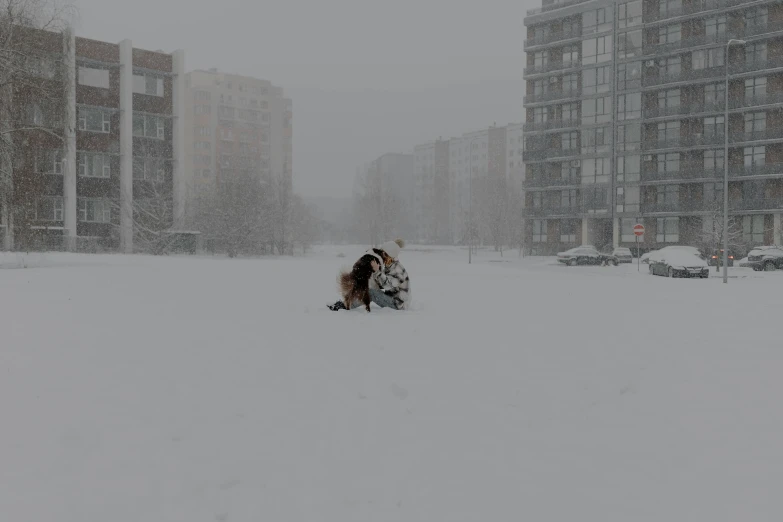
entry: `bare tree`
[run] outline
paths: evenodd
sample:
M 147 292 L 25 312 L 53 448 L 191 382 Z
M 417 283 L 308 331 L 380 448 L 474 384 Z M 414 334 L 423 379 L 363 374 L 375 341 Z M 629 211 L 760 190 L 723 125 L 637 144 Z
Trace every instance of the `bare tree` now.
M 704 218 L 711 226 L 702 228 L 700 243 L 707 256 L 713 252 L 721 253 L 724 243 L 724 229 L 723 208 L 722 204 L 717 203 L 709 208 L 710 214 Z M 744 251 L 747 247 L 747 243 L 744 239 L 743 234 L 743 229 L 741 221 L 736 216 L 730 216 L 728 222 L 728 226 L 725 230 L 728 242 L 728 247 L 730 251 Z M 722 255 L 718 255 L 716 266 L 716 271 L 719 271 L 723 261 Z
M 62 60 L 56 60 L 47 45 L 52 41 L 53 32 L 65 30 L 71 7 L 61 7 L 53 0 L 0 0 L 0 220 L 6 227 L 3 249 L 14 249 L 15 220 L 25 223 L 33 214 L 29 211 L 36 206 L 35 196 L 36 192 L 27 187 L 23 190 L 18 190 L 15 171 L 20 164 L 20 150 L 23 144 L 34 142 L 43 135 L 53 138 L 62 149 L 63 88 L 60 79 L 62 75 Z
M 383 176 L 373 165 L 357 178 L 354 187 L 353 197 L 354 201 L 354 219 L 358 229 L 364 231 L 369 244 L 377 244 L 386 238 L 395 237 L 403 230 L 406 217 L 404 213 L 404 204 L 401 197 L 395 193 L 389 182 Z
M 301 246 L 303 255 L 307 250 L 319 236 L 320 229 L 320 225 L 312 210 L 299 195 L 293 195 L 292 200 L 292 221 L 291 225 L 292 231 L 292 242 L 297 243 Z

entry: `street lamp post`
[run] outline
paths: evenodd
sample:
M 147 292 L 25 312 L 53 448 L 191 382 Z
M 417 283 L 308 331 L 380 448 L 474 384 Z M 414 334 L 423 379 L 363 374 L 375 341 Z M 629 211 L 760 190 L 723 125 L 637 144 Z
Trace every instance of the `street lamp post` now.
M 729 49 L 732 44 L 744 45 L 746 41 L 737 39 L 730 39 L 726 45 L 726 51 L 724 59 L 725 67 L 725 81 L 724 134 L 724 195 L 723 226 L 723 283 L 727 283 L 728 279 L 728 216 L 729 210 L 728 199 L 729 183 L 728 185 L 729 173 L 729 71 Z
M 469 140 L 469 214 L 469 224 L 468 228 L 469 234 L 469 264 L 472 264 L 473 234 L 474 234 L 473 223 L 473 211 L 472 188 L 473 175 L 472 166 L 472 156 L 473 142 L 480 136 L 475 136 Z

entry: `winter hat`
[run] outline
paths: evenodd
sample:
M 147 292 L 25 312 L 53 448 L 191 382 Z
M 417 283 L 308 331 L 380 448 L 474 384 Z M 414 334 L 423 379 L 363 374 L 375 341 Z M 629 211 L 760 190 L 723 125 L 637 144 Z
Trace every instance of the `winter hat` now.
M 393 259 L 397 260 L 400 250 L 406 245 L 402 239 L 397 239 L 393 241 L 388 241 L 382 244 L 379 248 L 387 254 Z

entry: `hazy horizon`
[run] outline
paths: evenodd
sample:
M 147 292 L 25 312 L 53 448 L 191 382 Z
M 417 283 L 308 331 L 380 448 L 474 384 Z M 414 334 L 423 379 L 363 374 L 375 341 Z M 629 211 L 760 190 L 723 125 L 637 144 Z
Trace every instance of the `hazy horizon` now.
M 294 106 L 294 188 L 304 196 L 348 196 L 358 166 L 386 152 L 411 152 L 415 144 L 486 127 L 522 121 L 524 13 L 541 2 L 500 0 L 476 3 L 435 0 L 423 3 L 408 0 L 395 3 L 393 8 L 373 6 L 353 0 L 340 0 L 332 3 L 308 2 L 293 6 L 282 0 L 272 0 L 261 4 L 229 0 L 193 9 L 183 1 L 138 0 L 132 3 L 105 0 L 71 0 L 78 12 L 75 24 L 78 36 L 115 42 L 130 38 L 136 47 L 163 51 L 186 50 L 186 71 L 216 67 L 221 71 L 263 78 L 285 89 Z

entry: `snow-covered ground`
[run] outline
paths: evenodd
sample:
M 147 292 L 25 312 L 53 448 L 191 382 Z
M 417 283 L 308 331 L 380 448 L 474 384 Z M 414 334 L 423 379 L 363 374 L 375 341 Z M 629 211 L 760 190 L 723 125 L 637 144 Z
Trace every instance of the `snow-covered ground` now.
M 717 276 L 706 280 L 673 280 L 636 272 L 636 264 L 617 267 L 563 267 L 548 259 L 480 252 L 471 266 L 463 249 L 409 247 L 400 256 L 412 278 L 413 310 L 330 312 L 324 305 L 335 300 L 335 271 L 361 254 L 362 247 L 323 247 L 307 258 L 263 259 L 0 254 L 0 442 L 0 520 L 11 522 L 74 522 L 397 521 L 762 522 L 783 521 L 783 341 L 779 319 L 783 294 L 783 272 L 762 273 L 736 268 L 727 286 Z

